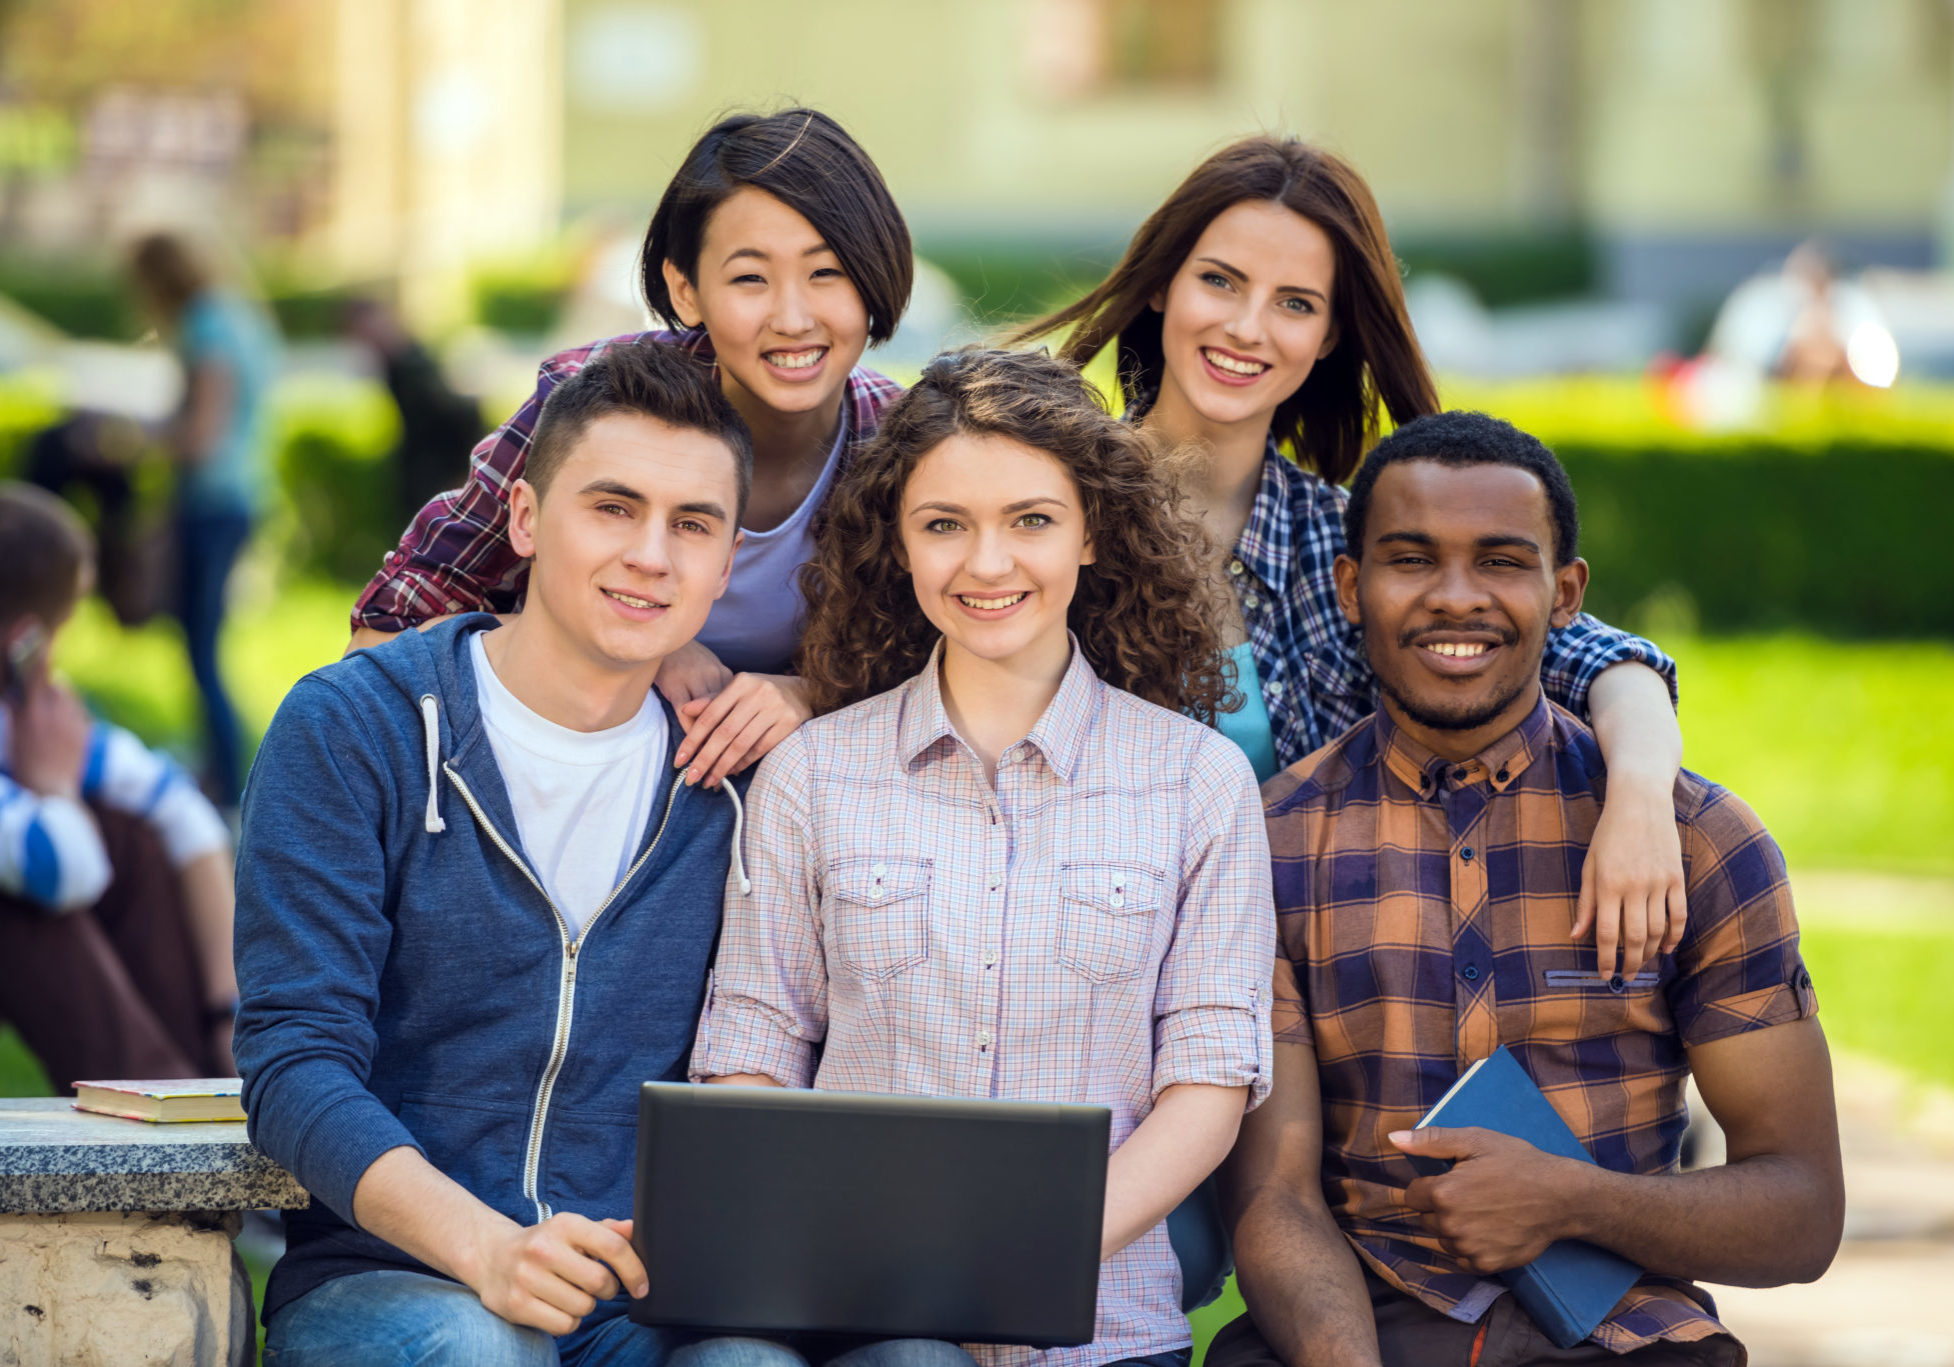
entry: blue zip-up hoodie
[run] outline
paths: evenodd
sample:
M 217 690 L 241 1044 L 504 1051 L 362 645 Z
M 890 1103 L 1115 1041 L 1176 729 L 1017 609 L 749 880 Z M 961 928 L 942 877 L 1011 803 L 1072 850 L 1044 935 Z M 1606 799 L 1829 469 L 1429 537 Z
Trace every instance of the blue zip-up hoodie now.
M 390 1148 L 409 1145 L 491 1207 L 526 1225 L 559 1211 L 625 1219 L 631 1213 L 637 1093 L 641 1081 L 683 1079 L 719 924 L 730 853 L 738 838 L 736 797 L 676 782 L 669 758 L 636 859 L 620 887 L 573 941 L 521 853 L 511 806 L 480 717 L 467 637 L 496 623 L 478 614 L 401 636 L 312 673 L 291 689 L 263 741 L 246 792 L 238 860 L 236 950 L 241 998 L 235 1041 L 251 1138 L 310 1190 L 312 1207 L 288 1214 L 288 1247 L 267 1286 L 265 1316 L 333 1277 L 378 1269 L 430 1270 L 353 1223 L 353 1190 L 370 1164 Z M 667 708 L 671 749 L 683 732 Z

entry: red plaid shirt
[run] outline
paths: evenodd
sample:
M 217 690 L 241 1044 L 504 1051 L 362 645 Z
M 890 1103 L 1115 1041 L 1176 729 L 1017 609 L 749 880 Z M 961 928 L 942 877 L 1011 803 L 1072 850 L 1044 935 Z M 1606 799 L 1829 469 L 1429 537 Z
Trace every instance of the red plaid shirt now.
M 1314 1045 L 1323 1093 L 1323 1189 L 1333 1214 L 1368 1266 L 1392 1284 L 1452 1318 L 1474 1322 L 1505 1288 L 1451 1258 L 1402 1200 L 1416 1172 L 1385 1136 L 1412 1127 L 1472 1063 L 1505 1043 L 1601 1166 L 1640 1175 L 1675 1171 L 1685 1125 L 1686 1047 L 1815 1013 L 1782 856 L 1754 813 L 1735 795 L 1685 771 L 1675 785 L 1690 921 L 1680 948 L 1617 989 L 1595 972 L 1592 948 L 1568 942 L 1585 854 L 1601 810 L 1606 775 L 1594 735 L 1568 712 L 1542 699 L 1519 727 L 1464 764 L 1445 763 L 1407 737 L 1382 710 L 1264 786 L 1278 921 L 1273 1038 Z M 1647 1275 L 1590 1338 L 1617 1354 L 1663 1339 L 1693 1341 L 1722 1332 L 1705 1293 L 1682 1280 Z
M 438 495 L 421 510 L 360 596 L 352 614 L 352 627 L 398 632 L 443 615 L 469 611 L 508 612 L 518 605 L 526 582 L 527 561 L 515 553 L 508 537 L 508 502 L 513 482 L 522 475 L 535 424 L 546 400 L 557 385 L 611 347 L 652 340 L 682 346 L 709 362 L 715 355 L 704 331 L 677 332 L 661 330 L 616 337 L 560 352 L 542 363 L 535 392 L 507 422 L 483 439 L 473 452 L 470 477 L 463 488 Z M 858 365 L 845 381 L 843 417 L 849 429 L 842 456 L 843 466 L 877 430 L 882 413 L 902 391 L 900 384 Z

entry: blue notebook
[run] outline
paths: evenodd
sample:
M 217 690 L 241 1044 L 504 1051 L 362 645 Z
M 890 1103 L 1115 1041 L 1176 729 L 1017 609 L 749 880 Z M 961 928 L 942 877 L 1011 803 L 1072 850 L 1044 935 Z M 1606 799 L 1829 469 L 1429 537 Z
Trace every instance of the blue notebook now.
M 1554 1243 L 1533 1262 L 1498 1274 L 1538 1326 L 1559 1348 L 1570 1349 L 1585 1340 L 1640 1278 L 1640 1268 L 1613 1253 L 1583 1241 L 1563 1240 Z M 1518 1138 L 1547 1153 L 1592 1164 L 1594 1160 L 1505 1046 L 1473 1064 L 1419 1123 L 1419 1127 L 1483 1128 Z M 1422 1175 L 1437 1176 L 1450 1168 L 1448 1161 L 1412 1156 L 1411 1161 Z

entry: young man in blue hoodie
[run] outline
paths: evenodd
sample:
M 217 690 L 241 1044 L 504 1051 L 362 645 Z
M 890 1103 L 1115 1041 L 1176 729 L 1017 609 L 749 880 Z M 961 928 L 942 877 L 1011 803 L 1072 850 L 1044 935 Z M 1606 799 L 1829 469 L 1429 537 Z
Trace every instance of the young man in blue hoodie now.
M 663 658 L 693 638 L 727 581 L 752 468 L 749 435 L 703 366 L 675 347 L 613 349 L 555 390 L 538 425 L 525 474 L 510 490 L 512 541 L 532 562 L 526 605 L 506 627 L 480 613 L 449 620 L 318 670 L 293 687 L 262 743 L 245 800 L 238 874 L 237 956 L 242 1000 L 235 1038 L 252 1138 L 311 1191 L 311 1208 L 287 1213 L 288 1247 L 267 1286 L 265 1362 L 291 1366 L 419 1363 L 657 1364 L 668 1349 L 662 1332 L 630 1323 L 622 1295 L 646 1291 L 646 1272 L 629 1243 L 637 1085 L 683 1078 L 739 827 L 731 788 L 692 786 L 673 767 L 682 726 L 651 684 Z

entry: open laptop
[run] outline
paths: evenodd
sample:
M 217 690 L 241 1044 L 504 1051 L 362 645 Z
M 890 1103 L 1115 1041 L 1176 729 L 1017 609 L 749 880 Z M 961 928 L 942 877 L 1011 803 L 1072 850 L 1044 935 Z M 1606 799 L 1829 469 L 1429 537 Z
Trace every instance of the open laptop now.
M 634 1238 L 652 1288 L 630 1311 L 638 1322 L 702 1330 L 837 1333 L 1058 1347 L 1085 1344 L 1093 1338 L 1110 1124 L 1109 1110 L 1095 1106 L 887 1096 L 769 1088 L 646 1083 L 641 1090 Z

